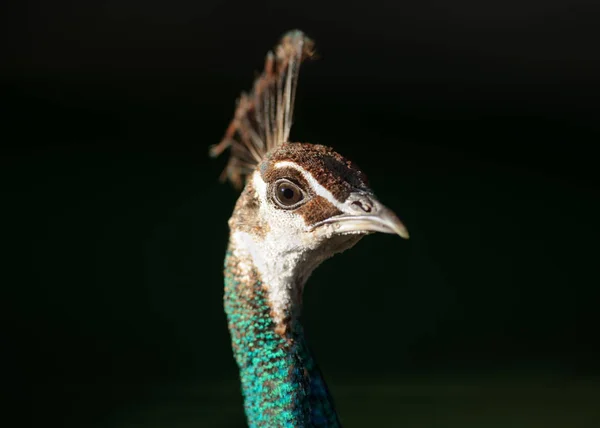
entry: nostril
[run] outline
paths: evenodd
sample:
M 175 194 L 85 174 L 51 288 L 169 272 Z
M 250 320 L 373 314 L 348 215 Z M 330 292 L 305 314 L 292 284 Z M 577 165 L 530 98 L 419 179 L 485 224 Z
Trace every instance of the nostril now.
M 355 201 L 351 204 L 361 209 L 365 212 L 370 213 L 371 211 L 371 206 L 368 204 L 363 204 L 363 203 L 359 201 Z

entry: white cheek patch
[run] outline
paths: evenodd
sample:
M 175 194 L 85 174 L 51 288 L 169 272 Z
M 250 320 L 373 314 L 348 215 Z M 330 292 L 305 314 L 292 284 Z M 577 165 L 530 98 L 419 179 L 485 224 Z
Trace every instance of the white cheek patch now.
M 267 233 L 261 236 L 238 230 L 234 230 L 231 237 L 239 259 L 245 259 L 250 269 L 255 267 L 268 291 L 267 296 L 272 309 L 275 323 L 281 324 L 301 302 L 302 288 L 314 269 L 324 260 L 332 255 L 327 249 L 322 254 L 318 251 L 323 241 L 329 239 L 335 232 L 333 226 L 325 226 L 317 233 L 309 231 L 302 215 L 276 207 L 269 197 L 268 185 L 262 178 L 259 172 L 255 171 L 251 178 L 259 204 L 258 216 L 268 223 Z M 294 163 L 284 161 L 277 163 L 276 168 L 288 167 L 295 168 L 313 188 L 315 192 L 342 210 L 343 205 L 309 173 Z
M 261 276 L 263 282 L 268 288 L 268 297 L 275 316 L 275 323 L 282 323 L 298 295 L 293 288 L 302 285 L 294 283 L 298 277 L 302 277 L 302 272 L 298 272 L 299 262 L 307 248 L 305 233 L 306 224 L 301 216 L 276 208 L 268 200 L 267 184 L 263 180 L 257 170 L 252 177 L 254 187 L 260 203 L 259 215 L 268 221 L 269 230 L 265 236 L 260 237 L 241 231 L 235 231 L 232 236 L 236 248 L 248 255 Z

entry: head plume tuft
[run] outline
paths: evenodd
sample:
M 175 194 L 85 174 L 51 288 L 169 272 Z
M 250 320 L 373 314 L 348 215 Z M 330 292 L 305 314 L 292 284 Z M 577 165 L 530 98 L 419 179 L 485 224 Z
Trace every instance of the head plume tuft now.
M 227 165 L 221 176 L 222 180 L 229 179 L 235 187 L 240 188 L 244 180 L 264 158 L 266 154 L 274 148 L 288 142 L 291 126 L 300 65 L 302 61 L 313 56 L 314 42 L 298 30 L 294 30 L 285 34 L 275 49 L 267 54 L 263 73 L 255 80 L 251 94 L 242 93 L 238 100 L 234 116 L 221 142 L 210 148 L 210 155 L 215 158 L 230 147 L 231 153 Z

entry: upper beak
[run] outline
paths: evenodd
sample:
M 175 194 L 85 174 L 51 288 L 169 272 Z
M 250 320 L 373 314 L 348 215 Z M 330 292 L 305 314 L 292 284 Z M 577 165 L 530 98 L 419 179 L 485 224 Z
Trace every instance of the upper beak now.
M 405 239 L 409 239 L 409 234 L 407 229 L 394 212 L 379 202 L 363 195 L 358 195 L 354 197 L 351 196 L 345 204 L 348 209 L 346 213 L 332 217 L 321 222 L 318 224 L 334 224 L 338 233 L 353 232 L 380 232 L 392 234 L 396 234 Z

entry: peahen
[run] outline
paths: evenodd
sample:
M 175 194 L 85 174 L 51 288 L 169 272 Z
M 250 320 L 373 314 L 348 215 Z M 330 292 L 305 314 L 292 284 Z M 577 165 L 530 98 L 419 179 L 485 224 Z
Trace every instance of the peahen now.
M 366 176 L 356 165 L 328 147 L 314 144 L 288 142 L 292 119 L 300 63 L 313 55 L 313 42 L 297 29 L 284 35 L 274 52 L 268 52 L 263 73 L 256 79 L 251 94 L 241 94 L 234 117 L 221 143 L 211 148 L 211 156 L 217 156 L 229 148 L 231 155 L 222 176 L 238 187 L 244 186 L 229 222 L 230 238 L 225 260 L 225 284 L 224 303 L 235 359 L 239 367 L 247 421 L 250 427 L 338 427 L 340 422 L 324 379 L 306 343 L 300 319 L 303 288 L 312 271 L 324 260 L 355 245 L 364 236 L 373 232 L 392 233 L 408 239 L 408 231 L 394 213 L 379 202 L 369 187 Z

